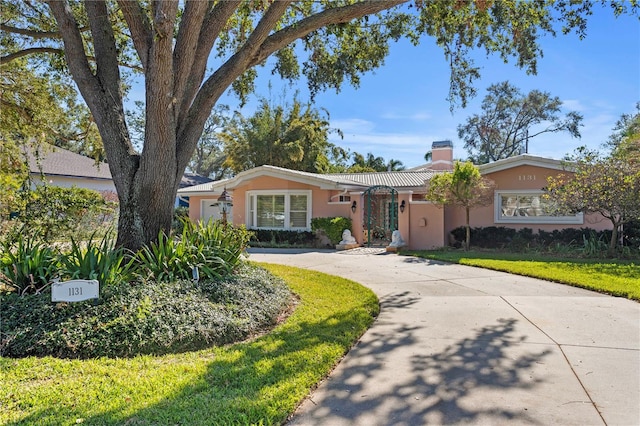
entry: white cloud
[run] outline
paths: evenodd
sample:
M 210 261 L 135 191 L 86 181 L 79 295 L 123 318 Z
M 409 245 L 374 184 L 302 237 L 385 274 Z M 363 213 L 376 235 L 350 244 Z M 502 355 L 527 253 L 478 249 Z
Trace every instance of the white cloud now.
M 395 120 L 425 121 L 429 120 L 433 117 L 429 112 L 425 111 L 416 111 L 416 112 L 404 114 L 395 112 L 390 112 L 384 113 L 380 116 L 382 119 Z
M 562 106 L 566 109 L 568 110 L 580 112 L 585 111 L 588 109 L 585 105 L 583 105 L 581 101 L 573 99 L 562 100 Z

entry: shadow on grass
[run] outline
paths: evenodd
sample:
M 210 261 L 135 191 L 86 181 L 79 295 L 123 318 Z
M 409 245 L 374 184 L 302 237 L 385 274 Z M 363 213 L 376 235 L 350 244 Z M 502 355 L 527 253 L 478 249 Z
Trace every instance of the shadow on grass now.
M 345 350 L 372 321 L 372 314 L 364 304 L 315 320 L 299 321 L 288 321 L 269 334 L 250 342 L 237 344 L 226 348 L 201 351 L 202 357 L 211 359 L 206 368 L 206 373 L 195 377 L 193 382 L 176 389 L 169 397 L 133 413 L 120 403 L 118 408 L 91 416 L 85 414 L 81 424 L 102 425 L 147 425 L 182 424 L 186 425 L 249 424 L 281 424 L 308 392 L 344 354 Z M 13 424 L 57 424 L 55 418 L 70 418 L 69 407 L 60 407 L 53 403 L 46 410 L 32 411 L 30 415 Z
M 523 341 L 524 337 L 514 336 L 516 319 L 500 319 L 496 324 L 481 328 L 472 336 L 460 340 L 442 349 L 434 349 L 442 340 L 425 341 L 424 336 L 418 345 L 414 345 L 409 353 L 401 353 L 408 345 L 421 339 L 417 336 L 418 327 L 403 325 L 395 327 L 392 332 L 377 330 L 377 323 L 367 334 L 368 340 L 359 342 L 350 355 L 348 362 L 337 371 L 322 392 L 323 398 L 308 412 L 296 413 L 289 425 L 304 424 L 359 423 L 420 425 L 424 424 L 513 423 L 537 423 L 520 407 L 511 407 L 503 401 L 487 401 L 486 392 L 498 391 L 502 395 L 510 390 L 535 388 L 541 381 L 529 377 L 530 368 L 548 355 L 550 351 L 532 352 L 514 358 L 509 349 Z M 403 375 L 394 365 L 409 364 L 411 373 Z M 416 347 L 424 348 L 432 353 L 416 353 Z M 381 383 L 380 377 L 386 377 L 393 384 Z

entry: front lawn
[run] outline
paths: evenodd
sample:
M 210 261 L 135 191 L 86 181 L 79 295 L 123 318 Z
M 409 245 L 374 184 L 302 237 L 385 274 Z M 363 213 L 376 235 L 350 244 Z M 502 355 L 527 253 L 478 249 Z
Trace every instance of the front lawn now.
M 597 291 L 634 300 L 640 300 L 640 263 L 626 260 L 570 258 L 563 258 L 543 256 L 527 253 L 509 253 L 493 252 L 441 250 L 437 251 L 405 251 L 401 254 L 496 270 L 543 279 Z
M 70 424 L 117 425 L 203 424 L 281 424 L 315 385 L 325 376 L 369 326 L 378 312 L 378 301 L 373 292 L 351 281 L 317 272 L 282 266 L 264 264 L 265 268 L 284 279 L 293 292 L 299 296 L 299 303 L 294 313 L 270 333 L 247 342 L 186 353 L 160 356 L 145 355 L 132 358 L 102 358 L 86 360 L 71 360 L 48 357 L 0 358 L 0 367 L 3 385 L 0 389 L 0 423 L 51 425 Z

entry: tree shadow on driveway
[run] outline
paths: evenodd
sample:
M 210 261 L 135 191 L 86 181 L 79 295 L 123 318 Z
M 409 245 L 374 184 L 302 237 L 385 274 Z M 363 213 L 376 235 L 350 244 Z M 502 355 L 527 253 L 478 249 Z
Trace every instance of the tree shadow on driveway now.
M 513 390 L 531 390 L 543 381 L 539 378 L 535 379 L 529 375 L 531 368 L 549 354 L 548 350 L 524 353 L 520 347 L 515 358 L 510 348 L 522 343 L 525 338 L 515 336 L 516 319 L 498 319 L 496 324 L 479 328 L 473 335 L 442 348 L 442 340 L 430 342 L 422 336 L 418 345 L 417 327 L 399 326 L 390 333 L 377 331 L 375 325 L 369 332 L 368 340 L 360 342 L 350 355 L 352 359 L 341 369 L 337 370 L 315 402 L 319 405 L 295 420 L 291 424 L 331 424 L 332 420 L 340 424 L 396 424 L 411 425 L 467 423 L 500 423 L 509 422 L 539 424 L 521 407 L 515 407 L 502 400 L 493 401 L 487 395 L 505 394 Z

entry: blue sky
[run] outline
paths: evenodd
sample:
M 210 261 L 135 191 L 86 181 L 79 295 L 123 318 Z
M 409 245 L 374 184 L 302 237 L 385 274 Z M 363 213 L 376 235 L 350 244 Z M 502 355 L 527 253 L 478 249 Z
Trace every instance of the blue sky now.
M 333 134 L 330 140 L 338 145 L 363 154 L 371 152 L 386 159 L 399 159 L 408 167 L 424 164 L 424 155 L 435 140 L 451 139 L 454 143 L 454 158 L 465 159 L 467 155 L 462 142 L 458 139 L 456 128 L 470 116 L 480 112 L 480 104 L 489 85 L 508 80 L 524 93 L 535 89 L 545 91 L 561 99 L 566 111 L 577 111 L 584 115 L 581 139 L 574 139 L 563 133 L 542 135 L 530 141 L 529 154 L 561 158 L 583 144 L 596 149 L 607 139 L 621 114 L 633 112 L 640 97 L 640 23 L 637 17 L 623 16 L 616 19 L 609 10 L 597 9 L 589 21 L 587 37 L 581 40 L 574 34 L 545 37 L 542 42 L 544 57 L 539 60 L 537 76 L 528 75 L 513 64 L 504 64 L 498 56 L 485 57 L 483 52 L 478 51 L 476 63 L 482 66 L 482 78 L 475 83 L 479 93 L 464 109 L 457 107 L 452 114 L 447 99 L 449 87 L 449 70 L 441 49 L 428 37 L 417 48 L 406 42 L 394 43 L 383 67 L 363 77 L 359 89 L 344 86 L 340 93 L 330 92 L 320 93 L 315 100 L 315 106 L 329 110 L 331 125 L 344 131 L 344 140 Z M 257 86 L 256 94 L 269 97 L 268 79 L 262 77 Z M 270 79 L 276 95 L 281 84 L 265 69 L 259 73 Z M 301 100 L 307 101 L 304 80 L 298 84 Z M 253 103 L 242 111 L 249 115 Z M 287 91 L 292 96 L 295 88 Z

